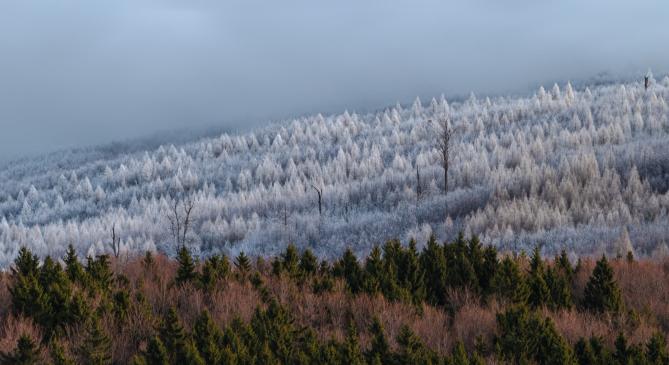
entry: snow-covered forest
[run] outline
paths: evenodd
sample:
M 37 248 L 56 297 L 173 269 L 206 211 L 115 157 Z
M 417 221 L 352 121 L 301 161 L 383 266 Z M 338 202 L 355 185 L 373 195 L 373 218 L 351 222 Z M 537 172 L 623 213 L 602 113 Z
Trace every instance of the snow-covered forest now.
M 246 134 L 226 134 L 179 145 L 163 145 L 153 150 L 125 152 L 106 147 L 65 151 L 9 164 L 0 171 L 0 266 L 7 266 L 22 245 L 40 254 L 62 256 L 69 243 L 83 255 L 112 252 L 112 228 L 119 239 L 121 253 L 157 250 L 173 253 L 177 243 L 170 224 L 175 203 L 179 212 L 191 201 L 193 207 L 186 242 L 195 254 L 223 253 L 275 254 L 292 241 L 299 247 L 309 247 L 322 257 L 338 255 L 348 246 L 360 254 L 390 238 L 416 239 L 420 248 L 432 232 L 441 240 L 453 238 L 459 231 L 479 235 L 482 241 L 506 250 L 527 250 L 539 244 L 547 255 L 563 248 L 575 254 L 614 254 L 633 249 L 638 256 L 669 255 L 669 92 L 669 77 L 652 81 L 647 91 L 640 82 L 606 84 L 575 89 L 569 84 L 540 89 L 528 97 L 477 98 L 473 93 L 467 100 L 448 102 L 443 96 L 366 114 L 316 115 L 269 125 Z M 440 121 L 448 120 L 453 132 L 447 194 L 438 142 Z M 322 194 L 322 210 L 319 214 L 319 190 Z

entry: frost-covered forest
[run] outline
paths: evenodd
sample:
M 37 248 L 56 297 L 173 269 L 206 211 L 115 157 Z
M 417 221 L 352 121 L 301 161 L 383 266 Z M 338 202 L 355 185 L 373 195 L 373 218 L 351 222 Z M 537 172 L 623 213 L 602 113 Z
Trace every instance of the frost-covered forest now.
M 562 249 L 578 254 L 614 254 L 633 249 L 638 256 L 667 255 L 669 238 L 669 77 L 659 80 L 652 79 L 648 90 L 639 82 L 617 83 L 575 88 L 568 84 L 539 89 L 529 97 L 470 98 L 452 103 L 442 97 L 365 114 L 316 115 L 273 124 L 246 134 L 225 134 L 188 143 L 130 152 L 109 148 L 71 150 L 9 164 L 0 171 L 0 266 L 7 266 L 23 245 L 40 254 L 61 257 L 70 242 L 82 255 L 112 252 L 112 226 L 122 252 L 158 250 L 173 254 L 176 245 L 170 222 L 175 203 L 179 212 L 190 201 L 193 206 L 186 242 L 197 255 L 217 253 L 277 254 L 291 241 L 324 257 L 339 255 L 348 247 L 361 254 L 390 238 L 417 239 L 420 247 L 433 232 L 440 240 L 451 239 L 461 230 L 503 250 L 528 250 L 538 244 L 547 255 Z M 440 121 L 447 120 L 453 132 L 447 194 L 443 190 L 444 176 L 437 138 Z M 322 210 L 319 214 L 319 190 L 322 194 Z

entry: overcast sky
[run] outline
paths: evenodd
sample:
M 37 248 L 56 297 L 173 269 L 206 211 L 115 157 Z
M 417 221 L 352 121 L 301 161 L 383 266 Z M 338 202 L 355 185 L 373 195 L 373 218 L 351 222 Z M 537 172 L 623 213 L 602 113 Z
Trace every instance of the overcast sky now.
M 322 111 L 367 110 L 413 99 L 417 95 L 517 92 L 527 93 L 530 87 L 549 80 L 584 80 L 602 71 L 627 75 L 652 69 L 657 73 L 666 71 L 669 60 L 669 3 L 665 0 L 593 0 L 504 0 L 431 1 L 419 0 L 340 0 L 336 1 L 174 0 L 153 1 L 133 0 L 0 0 L 0 160 L 67 147 L 95 144 L 139 136 L 176 128 L 214 126 L 242 129 L 290 116 Z

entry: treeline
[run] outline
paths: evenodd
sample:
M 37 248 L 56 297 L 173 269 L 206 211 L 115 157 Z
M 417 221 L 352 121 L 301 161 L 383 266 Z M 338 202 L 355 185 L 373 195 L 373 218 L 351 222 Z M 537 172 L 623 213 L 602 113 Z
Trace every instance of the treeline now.
M 622 289 L 615 275 L 642 288 L 645 281 L 666 280 L 667 271 L 662 264 L 636 261 L 633 256 L 608 260 L 603 256 L 594 265 L 587 259 L 573 265 L 564 252 L 551 260 L 543 259 L 538 248 L 529 255 L 501 255 L 494 247 L 482 245 L 476 236 L 466 239 L 461 234 L 453 242 L 441 244 L 432 237 L 420 251 L 414 240 L 405 246 L 394 240 L 374 249 L 361 261 L 348 249 L 336 262 L 321 261 L 309 250 L 299 251 L 291 244 L 278 258 L 253 260 L 243 253 L 232 259 L 219 254 L 198 262 L 185 247 L 180 247 L 176 260 L 149 253 L 139 258 L 118 261 L 105 255 L 80 260 L 72 246 L 62 260 L 39 257 L 22 248 L 10 271 L 2 276 L 8 290 L 0 293 L 0 303 L 8 303 L 0 311 L 4 326 L 0 331 L 0 364 L 454 364 L 512 363 L 517 364 L 669 364 L 665 335 L 669 325 L 669 314 L 660 309 L 665 293 L 655 292 L 642 299 L 626 285 Z M 471 317 L 492 318 L 486 326 L 462 321 L 463 313 L 476 313 Z M 575 324 L 564 324 L 575 317 L 591 324 L 591 333 Z M 660 270 L 664 277 L 645 277 L 651 270 Z

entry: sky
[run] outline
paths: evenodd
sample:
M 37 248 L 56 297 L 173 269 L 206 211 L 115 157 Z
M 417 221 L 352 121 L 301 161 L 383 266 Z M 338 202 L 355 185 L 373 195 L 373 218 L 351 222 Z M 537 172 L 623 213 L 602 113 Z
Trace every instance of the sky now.
M 438 95 L 529 93 L 540 84 L 560 80 L 585 80 L 603 71 L 616 75 L 666 71 L 669 64 L 668 2 L 664 0 L 598 0 L 586 1 L 510 0 L 504 1 L 482 0 L 452 1 L 407 0 L 269 1 L 247 0 L 113 0 L 0 0 L 0 161 L 66 148 L 91 145 L 139 137 L 173 129 L 194 130 L 209 127 L 241 132 L 271 121 L 319 112 L 364 111 Z

